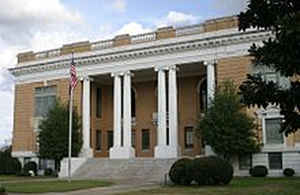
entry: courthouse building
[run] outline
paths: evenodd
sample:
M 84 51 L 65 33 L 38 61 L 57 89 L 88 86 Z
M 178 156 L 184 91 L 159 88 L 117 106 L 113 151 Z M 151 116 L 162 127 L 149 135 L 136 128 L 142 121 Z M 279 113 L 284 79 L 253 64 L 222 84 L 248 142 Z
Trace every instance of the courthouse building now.
M 15 92 L 13 143 L 13 156 L 18 158 L 23 162 L 33 160 L 37 161 L 38 147 L 37 140 L 39 122 L 44 117 L 56 98 L 60 99 L 66 103 L 69 99 L 69 72 L 72 50 L 78 75 L 80 80 L 74 92 L 74 103 L 82 120 L 83 147 L 79 158 L 74 160 L 73 172 L 84 166 L 88 159 L 102 158 L 107 160 L 122 159 L 174 159 L 186 156 L 208 155 L 212 153 L 209 146 L 205 146 L 200 138 L 196 137 L 194 131 L 198 119 L 203 117 L 208 104 L 213 97 L 216 85 L 220 85 L 225 79 L 232 79 L 238 86 L 245 79 L 247 73 L 260 73 L 266 81 L 271 80 L 278 83 L 283 87 L 289 87 L 289 79 L 282 77 L 277 73 L 268 68 L 260 69 L 253 67 L 249 55 L 248 50 L 253 43 L 259 44 L 272 36 L 271 32 L 261 31 L 253 28 L 245 32 L 238 31 L 238 22 L 236 17 L 225 17 L 206 21 L 201 24 L 177 28 L 171 27 L 160 28 L 153 32 L 139 35 L 120 35 L 108 40 L 93 42 L 88 41 L 64 45 L 57 49 L 39 52 L 30 51 L 18 54 L 18 64 L 10 70 L 16 81 Z M 250 166 L 257 165 L 266 165 L 273 174 L 282 174 L 283 168 L 295 168 L 297 175 L 300 170 L 300 133 L 292 134 L 288 138 L 278 133 L 281 117 L 279 108 L 270 105 L 268 109 L 247 110 L 249 114 L 255 118 L 259 128 L 255 130 L 263 146 L 260 153 L 236 158 L 235 165 L 236 173 L 242 175 L 247 173 Z M 39 160 L 41 164 L 47 165 L 47 161 Z

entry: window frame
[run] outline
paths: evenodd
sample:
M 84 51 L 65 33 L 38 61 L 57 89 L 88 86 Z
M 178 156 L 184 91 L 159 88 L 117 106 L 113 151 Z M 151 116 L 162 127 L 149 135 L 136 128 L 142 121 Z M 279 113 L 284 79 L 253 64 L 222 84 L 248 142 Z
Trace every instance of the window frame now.
M 96 135 L 95 138 L 96 136 L 95 149 L 96 151 L 101 152 L 102 150 L 102 130 L 101 129 L 97 129 L 96 131 Z M 100 138 L 97 136 L 99 136 L 98 132 L 99 134 L 100 132 Z M 100 144 L 99 142 L 100 140 Z
M 248 170 L 250 170 L 253 166 L 253 157 L 251 153 L 249 154 L 245 154 L 247 155 L 241 156 L 239 154 L 238 159 L 238 164 L 239 170 L 243 171 Z M 242 163 L 240 162 L 242 162 L 241 159 L 246 157 L 249 157 L 250 161 L 250 166 L 247 168 L 241 166 Z
M 281 152 L 269 152 L 268 155 L 268 166 L 270 170 L 282 170 L 283 168 L 283 153 Z M 274 155 L 277 154 L 275 155 L 279 154 L 281 159 L 280 166 L 281 167 L 277 168 L 271 167 L 270 155 Z
M 272 148 L 285 147 L 286 145 L 287 139 L 282 132 L 283 139 L 283 143 L 281 144 L 273 144 L 267 143 L 267 134 L 266 130 L 267 132 L 266 125 L 266 120 L 275 119 L 283 119 L 283 116 L 279 114 L 278 115 L 264 116 L 262 119 L 263 138 L 263 143 L 265 148 Z
M 151 146 L 151 136 L 150 129 L 142 129 L 141 134 L 141 148 L 143 152 L 146 152 L 150 150 Z M 148 147 L 146 148 L 144 148 L 144 138 L 143 140 L 144 136 L 144 132 L 148 131 L 146 132 L 148 132 Z
M 194 140 L 194 127 L 192 126 L 187 126 L 185 127 L 184 128 L 184 147 L 186 150 L 193 149 L 194 147 L 194 143 L 195 145 Z M 188 144 L 187 141 L 187 133 L 188 129 L 190 132 L 190 129 L 193 135 L 192 138 L 192 144 Z

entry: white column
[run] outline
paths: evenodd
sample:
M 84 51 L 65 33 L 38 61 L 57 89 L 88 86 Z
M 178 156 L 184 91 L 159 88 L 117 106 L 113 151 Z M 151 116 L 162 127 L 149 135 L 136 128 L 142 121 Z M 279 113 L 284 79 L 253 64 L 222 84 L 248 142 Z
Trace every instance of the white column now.
M 174 123 L 170 126 L 169 124 L 169 145 L 167 145 L 167 135 L 166 128 L 167 130 L 166 111 L 166 76 L 165 76 L 167 68 L 157 68 L 156 71 L 158 71 L 158 125 L 157 132 L 158 142 L 155 148 L 155 158 L 164 159 L 177 158 L 178 156 L 177 137 L 177 97 L 176 92 L 177 94 L 176 83 L 176 71 L 174 68 L 169 75 L 169 85 L 169 113 L 174 112 L 170 118 L 169 123 Z M 171 91 L 171 97 L 170 95 Z
M 211 104 L 211 102 L 214 98 L 215 90 L 215 62 L 213 61 L 208 61 L 203 64 L 207 67 L 207 102 L 208 108 Z
M 215 63 L 217 62 L 213 61 L 207 61 L 203 63 L 206 66 L 207 70 L 207 104 L 208 108 L 210 107 L 213 99 L 214 99 L 216 85 L 215 87 Z M 215 155 L 215 154 L 212 149 L 211 146 L 207 145 L 205 145 L 205 155 L 207 156 L 211 155 Z
M 135 152 L 131 145 L 131 76 L 130 72 L 123 73 L 113 74 L 114 78 L 114 146 L 110 150 L 110 159 L 125 159 L 134 158 Z M 122 117 L 121 110 L 121 99 L 123 98 L 123 142 L 123 146 L 121 146 L 121 122 L 122 124 L 121 115 Z M 121 93 L 121 81 L 122 77 L 124 78 L 123 83 L 123 97 Z
M 91 157 L 93 156 L 93 152 L 90 146 L 90 83 L 91 79 L 89 77 L 85 77 L 81 80 L 83 80 L 83 92 L 82 96 L 83 100 L 82 120 L 82 124 L 83 142 L 82 150 L 80 154 L 81 157 Z
M 115 75 L 114 80 L 114 106 L 113 104 L 114 112 L 114 122 L 113 126 L 114 130 L 114 147 L 120 147 L 121 145 L 121 79 L 119 75 Z
M 166 146 L 166 135 L 167 137 L 166 130 L 166 89 L 166 85 L 165 70 L 161 69 L 159 69 L 158 72 L 158 145 L 161 146 Z
M 169 126 L 170 146 L 173 147 L 178 147 L 178 118 L 177 99 L 177 87 L 176 70 L 176 66 L 171 66 L 169 69 L 169 89 L 168 87 L 169 103 Z
M 125 158 L 134 158 L 135 156 L 135 151 L 131 143 L 132 121 L 131 110 L 131 77 L 132 75 L 130 71 L 124 73 L 123 88 L 124 93 L 123 96 L 123 139 L 124 142 L 123 151 L 122 157 Z

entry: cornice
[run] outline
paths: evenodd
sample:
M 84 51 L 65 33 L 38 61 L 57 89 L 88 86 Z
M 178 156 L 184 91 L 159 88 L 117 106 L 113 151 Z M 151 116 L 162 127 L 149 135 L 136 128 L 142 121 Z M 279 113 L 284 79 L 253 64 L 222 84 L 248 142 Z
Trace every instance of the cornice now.
M 133 60 L 170 54 L 178 54 L 185 52 L 196 50 L 204 50 L 227 46 L 232 46 L 244 43 L 249 43 L 262 41 L 272 37 L 271 32 L 259 31 L 240 32 L 235 29 L 230 30 L 223 34 L 219 33 L 213 33 L 209 36 L 209 34 L 200 36 L 194 35 L 190 36 L 187 38 L 175 38 L 167 40 L 163 40 L 153 41 L 156 43 L 141 44 L 137 46 L 124 47 L 116 49 L 110 49 L 103 51 L 89 52 L 78 55 L 74 58 L 78 68 L 83 67 L 87 67 L 95 64 L 121 63 L 127 60 Z M 9 70 L 16 78 L 20 76 L 42 72 L 62 70 L 68 68 L 70 64 L 70 56 L 61 56 L 61 57 L 34 64 L 16 67 Z

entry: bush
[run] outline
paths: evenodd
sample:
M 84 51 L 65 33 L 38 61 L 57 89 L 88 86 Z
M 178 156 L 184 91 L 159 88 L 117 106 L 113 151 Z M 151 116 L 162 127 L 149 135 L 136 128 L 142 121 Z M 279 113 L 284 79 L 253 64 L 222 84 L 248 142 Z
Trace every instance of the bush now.
M 290 177 L 294 176 L 295 172 L 294 169 L 290 168 L 286 168 L 285 170 L 284 168 L 283 174 L 288 177 Z
M 31 162 L 26 163 L 23 168 L 23 172 L 25 173 L 29 173 L 30 170 L 32 170 L 36 176 L 37 174 L 37 164 L 35 162 L 31 161 Z
M 11 155 L 11 147 L 6 150 L 2 152 L 0 152 L 0 175 L 4 174 L 10 174 L 8 175 L 19 173 L 21 169 L 21 164 L 17 158 L 13 158 Z
M 179 185 L 187 185 L 191 184 L 192 180 L 193 180 L 191 170 L 192 159 L 183 158 L 176 161 L 172 166 L 169 172 L 169 176 L 172 182 Z
M 45 169 L 44 175 L 47 176 L 52 176 L 54 172 L 51 168 L 46 168 L 48 169 Z
M 16 172 L 16 176 L 22 177 L 26 177 L 31 175 L 27 172 L 23 172 L 25 171 L 23 170 L 21 171 L 17 173 Z
M 0 187 L 0 194 L 2 192 L 6 192 L 6 191 L 5 187 L 1 186 Z
M 268 175 L 268 170 L 265 166 L 261 165 L 257 165 L 259 166 L 256 166 L 250 169 L 249 172 L 252 177 L 264 177 Z
M 233 168 L 231 164 L 224 160 L 218 157 L 214 156 L 211 156 L 207 157 L 203 157 L 194 159 L 192 163 L 192 178 L 200 185 L 215 185 L 222 184 L 224 185 L 229 184 L 233 177 Z

